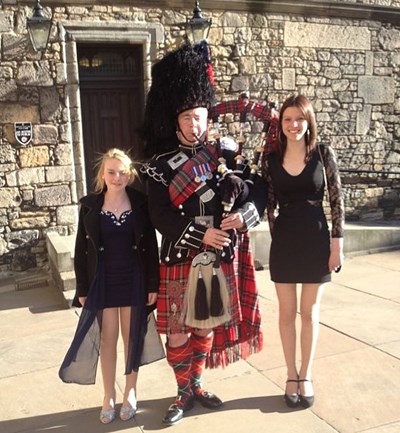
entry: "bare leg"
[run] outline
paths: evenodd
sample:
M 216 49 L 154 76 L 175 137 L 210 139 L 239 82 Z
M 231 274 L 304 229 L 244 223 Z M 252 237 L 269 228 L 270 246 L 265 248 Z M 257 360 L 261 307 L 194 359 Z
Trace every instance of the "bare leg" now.
M 117 352 L 117 342 L 119 333 L 118 312 L 118 308 L 105 308 L 103 311 L 102 330 L 101 335 L 100 358 L 103 379 L 104 395 L 103 409 L 109 409 L 114 407 L 116 395 L 115 387 Z
M 188 335 L 186 334 L 169 334 L 168 337 L 168 346 L 172 348 L 177 347 L 179 347 L 185 344 L 188 340 Z
M 123 399 L 122 407 L 131 407 L 136 408 L 136 396 L 137 394 L 136 389 L 138 374 L 138 372 L 132 372 L 129 374 L 125 375 L 125 387 Z M 131 320 L 131 307 L 120 307 L 120 317 L 121 331 L 123 340 L 124 348 L 125 362 L 127 362 L 129 345 L 130 328 Z
M 324 285 L 318 284 L 303 284 L 302 289 L 300 305 L 300 309 L 302 325 L 301 332 L 301 352 L 302 358 L 301 367 L 299 373 L 300 378 L 311 380 L 312 372 L 312 364 L 315 353 L 319 330 L 319 320 L 320 304 L 324 289 Z M 301 395 L 313 395 L 313 388 L 311 382 L 300 382 Z
M 295 324 L 297 309 L 297 301 L 296 284 L 275 283 L 276 291 L 279 303 L 279 327 L 281 340 L 285 359 L 287 368 L 287 373 L 288 379 L 297 379 L 298 375 L 296 365 L 296 331 Z M 292 394 L 297 393 L 297 383 L 289 382 L 286 388 L 286 394 Z

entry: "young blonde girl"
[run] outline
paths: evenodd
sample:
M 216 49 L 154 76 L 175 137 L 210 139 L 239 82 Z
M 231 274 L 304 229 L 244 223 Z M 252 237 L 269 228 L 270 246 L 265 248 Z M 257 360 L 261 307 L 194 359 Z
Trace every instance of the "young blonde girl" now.
M 154 306 L 156 301 L 159 281 L 159 271 L 158 250 L 155 232 L 148 215 L 146 197 L 141 193 L 131 187 L 137 174 L 128 155 L 121 150 L 113 148 L 107 151 L 99 161 L 95 183 L 95 192 L 82 198 L 79 219 L 75 250 L 74 263 L 76 278 L 76 293 L 74 305 L 83 307 L 75 336 L 59 372 L 60 377 L 63 381 L 84 384 L 95 383 L 98 355 L 100 354 L 104 391 L 104 397 L 100 414 L 100 421 L 105 424 L 112 422 L 116 415 L 116 378 L 117 344 L 120 330 L 122 335 L 125 359 L 125 387 L 123 391 L 122 404 L 119 414 L 121 419 L 125 421 L 131 419 L 136 413 L 136 392 L 137 376 L 146 328 L 147 307 Z

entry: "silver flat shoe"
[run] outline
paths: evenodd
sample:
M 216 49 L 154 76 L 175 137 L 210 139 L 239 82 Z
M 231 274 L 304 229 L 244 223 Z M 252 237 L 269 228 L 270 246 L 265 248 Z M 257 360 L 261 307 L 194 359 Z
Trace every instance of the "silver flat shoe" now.
M 122 421 L 127 421 L 133 418 L 136 414 L 136 407 L 121 407 L 119 416 Z
M 108 424 L 112 422 L 115 418 L 116 414 L 115 408 L 112 408 L 108 409 L 102 409 L 100 413 L 100 422 L 103 424 Z

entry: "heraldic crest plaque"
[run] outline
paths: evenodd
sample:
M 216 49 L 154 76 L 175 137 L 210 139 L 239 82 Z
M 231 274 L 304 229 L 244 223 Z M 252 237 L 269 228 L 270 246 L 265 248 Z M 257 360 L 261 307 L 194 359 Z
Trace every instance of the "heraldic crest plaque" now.
M 15 122 L 14 125 L 15 137 L 18 142 L 22 145 L 26 145 L 30 143 L 32 139 L 32 124 L 29 122 Z

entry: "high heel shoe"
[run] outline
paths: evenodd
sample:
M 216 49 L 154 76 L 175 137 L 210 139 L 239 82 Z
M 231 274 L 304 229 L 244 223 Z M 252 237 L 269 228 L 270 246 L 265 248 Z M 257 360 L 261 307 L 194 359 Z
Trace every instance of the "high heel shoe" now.
M 307 409 L 313 406 L 315 398 L 314 395 L 308 396 L 302 395 L 300 392 L 299 397 L 299 402 L 302 407 Z M 312 381 L 308 379 L 299 379 L 298 382 L 308 382 L 312 383 Z
M 296 408 L 299 403 L 299 395 L 298 393 L 288 394 L 285 391 L 284 398 L 284 399 L 286 403 L 289 408 Z M 296 379 L 289 379 L 285 382 L 288 383 L 294 382 L 298 383 L 298 380 Z

